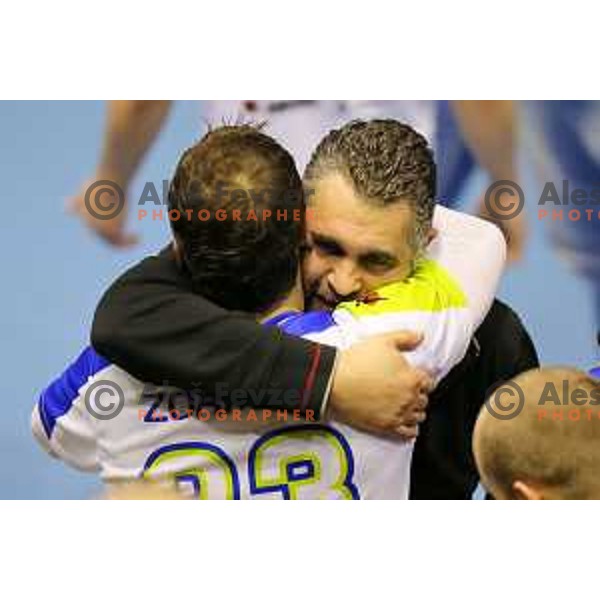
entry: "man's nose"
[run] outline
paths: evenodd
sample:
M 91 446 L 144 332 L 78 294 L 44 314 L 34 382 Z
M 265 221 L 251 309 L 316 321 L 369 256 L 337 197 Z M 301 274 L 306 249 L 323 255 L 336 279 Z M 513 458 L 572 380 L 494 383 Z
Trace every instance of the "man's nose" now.
M 362 283 L 360 278 L 353 265 L 346 263 L 342 263 L 337 265 L 335 269 L 328 275 L 328 283 L 332 291 L 339 297 L 350 297 L 360 292 L 362 287 Z

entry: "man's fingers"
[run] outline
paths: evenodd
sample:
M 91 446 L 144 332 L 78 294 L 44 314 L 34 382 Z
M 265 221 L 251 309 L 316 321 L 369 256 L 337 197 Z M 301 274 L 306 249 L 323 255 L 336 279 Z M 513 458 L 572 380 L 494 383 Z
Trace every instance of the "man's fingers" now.
M 420 394 L 415 404 L 415 410 L 418 411 L 423 411 L 425 410 L 427 406 L 429 401 L 428 396 L 424 394 Z
M 81 204 L 79 196 L 74 196 L 69 198 L 65 202 L 65 209 L 67 213 L 75 215 L 81 213 Z
M 133 233 L 127 233 L 119 232 L 117 235 L 107 239 L 110 243 L 117 247 L 124 248 L 132 247 L 139 243 L 139 236 Z
M 427 394 L 433 391 L 435 383 L 432 377 L 428 373 L 424 371 L 420 371 L 419 376 L 417 382 L 417 389 L 422 393 Z
M 417 423 L 421 423 L 425 421 L 426 419 L 426 413 L 423 411 L 419 412 L 416 412 L 415 415 L 415 420 Z
M 393 343 L 397 350 L 404 351 L 408 351 L 413 350 L 418 347 L 423 340 L 423 334 L 415 331 L 400 331 L 388 335 L 389 339 Z
M 396 433 L 403 437 L 407 439 L 412 439 L 417 437 L 419 429 L 418 430 L 418 425 L 411 426 L 403 425 L 396 428 Z

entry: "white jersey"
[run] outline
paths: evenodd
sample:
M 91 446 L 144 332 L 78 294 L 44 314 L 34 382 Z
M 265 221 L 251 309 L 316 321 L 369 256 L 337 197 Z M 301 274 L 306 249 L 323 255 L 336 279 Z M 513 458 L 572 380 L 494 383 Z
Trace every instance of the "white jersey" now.
M 198 390 L 185 392 L 145 385 L 88 348 L 62 375 L 43 391 L 33 413 L 32 423 L 35 436 L 50 453 L 83 470 L 98 471 L 107 483 L 143 478 L 175 480 L 180 488 L 199 498 L 314 499 L 407 499 L 413 442 L 397 441 L 367 434 L 340 423 L 300 421 L 296 412 L 270 409 L 268 402 L 278 390 L 254 391 L 263 396 L 262 410 L 242 407 L 252 390 L 226 390 L 235 407 L 227 412 L 216 407 L 198 409 Z M 427 257 L 420 261 L 414 273 L 406 280 L 381 287 L 364 302 L 343 303 L 334 312 L 288 313 L 275 317 L 268 325 L 281 327 L 286 332 L 344 348 L 368 336 L 400 329 L 415 329 L 425 332 L 424 342 L 406 357 L 414 364 L 431 371 L 437 382 L 464 357 L 472 335 L 490 307 L 504 265 L 505 245 L 498 228 L 474 217 L 437 207 L 433 224 L 440 232 L 431 245 Z M 114 411 L 108 408 L 111 397 Z
M 435 103 L 431 101 L 414 101 L 400 100 L 390 101 L 368 100 L 254 100 L 247 101 L 230 100 L 202 101 L 204 119 L 212 126 L 227 122 L 266 122 L 266 132 L 284 145 L 293 155 L 300 172 L 304 169 L 312 152 L 320 141 L 330 129 L 340 126 L 353 119 L 394 118 L 412 126 L 430 140 L 433 140 L 435 117 Z

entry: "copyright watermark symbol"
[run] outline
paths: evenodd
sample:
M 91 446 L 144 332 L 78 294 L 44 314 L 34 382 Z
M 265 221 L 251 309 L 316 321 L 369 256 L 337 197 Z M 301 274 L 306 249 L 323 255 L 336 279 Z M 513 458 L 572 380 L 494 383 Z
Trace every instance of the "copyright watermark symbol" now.
M 491 217 L 498 220 L 503 221 L 512 219 L 518 216 L 524 208 L 525 198 L 522 188 L 516 182 L 509 180 L 499 180 L 492 183 L 486 191 L 484 199 L 485 206 Z
M 95 218 L 101 220 L 109 220 L 116 217 L 124 209 L 125 199 L 124 192 L 118 184 L 110 180 L 100 180 L 92 183 L 87 189 L 85 193 L 84 200 L 87 211 Z
M 498 386 L 494 386 L 493 391 L 485 395 L 488 397 L 485 403 L 486 408 L 491 415 L 500 420 L 509 420 L 514 418 L 520 414 L 523 409 L 525 402 L 525 396 L 523 391 L 519 385 L 512 381 L 507 381 Z
M 125 402 L 125 398 L 124 393 L 120 386 L 114 382 L 109 380 L 100 380 L 89 386 L 85 393 L 84 400 L 86 408 L 91 415 L 99 420 L 109 420 L 115 418 L 123 409 Z
M 305 200 L 315 192 L 306 188 L 303 192 L 296 189 L 250 188 L 246 189 L 237 188 L 224 182 L 216 182 L 213 196 L 202 197 L 197 189 L 193 189 L 189 192 L 186 203 L 194 207 L 186 209 L 169 208 L 169 180 L 162 180 L 162 186 L 157 187 L 153 181 L 146 182 L 137 202 L 138 208 L 138 220 L 144 220 L 152 211 L 152 220 L 168 221 L 191 220 L 207 221 L 213 219 L 220 221 L 228 220 L 239 221 L 291 220 L 298 221 L 312 217 L 311 209 L 302 210 L 298 208 L 302 195 Z M 118 216 L 125 206 L 125 195 L 123 189 L 114 181 L 105 179 L 92 182 L 86 190 L 84 196 L 84 202 L 87 212 L 96 219 L 109 220 Z M 222 208 L 211 211 L 205 206 L 240 206 L 229 210 Z M 264 205 L 262 209 L 242 209 L 249 204 Z M 271 204 L 279 208 L 273 209 L 267 208 Z M 148 208 L 148 203 L 157 208 Z M 289 206 L 289 210 L 281 207 Z
M 537 198 L 538 212 L 538 220 L 565 221 L 575 222 L 580 221 L 600 221 L 600 183 L 584 187 L 575 187 L 571 181 L 567 180 L 561 182 L 549 181 L 545 182 L 543 189 Z M 522 212 L 525 202 L 525 197 L 522 189 L 516 182 L 509 180 L 499 180 L 491 183 L 486 192 L 484 198 L 485 207 L 490 217 L 497 222 L 507 221 L 516 217 Z
M 567 378 L 561 380 L 555 379 L 549 379 L 545 381 L 537 381 L 535 385 L 528 388 L 529 419 L 535 406 L 537 408 L 537 421 L 545 419 L 557 421 L 569 420 L 573 421 L 582 420 L 600 419 L 600 382 L 597 377 L 600 373 L 600 369 L 596 368 L 589 371 L 591 378 L 587 380 L 571 381 Z M 525 393 L 521 386 L 512 379 L 492 386 L 488 391 L 485 406 L 488 412 L 495 418 L 502 420 L 509 420 L 515 418 L 522 412 L 526 402 Z

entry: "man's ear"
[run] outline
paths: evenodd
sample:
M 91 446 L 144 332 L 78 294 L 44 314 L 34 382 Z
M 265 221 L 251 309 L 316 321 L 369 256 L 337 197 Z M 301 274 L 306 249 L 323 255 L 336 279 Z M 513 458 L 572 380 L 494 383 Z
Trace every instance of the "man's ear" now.
M 426 246 L 427 246 L 436 238 L 438 234 L 438 230 L 434 227 L 430 227 L 426 235 Z
M 512 491 L 516 499 L 521 500 L 543 500 L 544 498 L 543 493 L 538 489 L 530 485 L 523 482 L 523 481 L 518 480 L 512 483 Z

